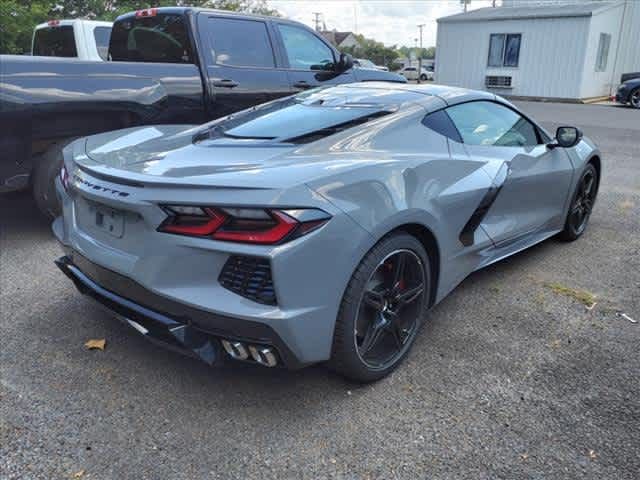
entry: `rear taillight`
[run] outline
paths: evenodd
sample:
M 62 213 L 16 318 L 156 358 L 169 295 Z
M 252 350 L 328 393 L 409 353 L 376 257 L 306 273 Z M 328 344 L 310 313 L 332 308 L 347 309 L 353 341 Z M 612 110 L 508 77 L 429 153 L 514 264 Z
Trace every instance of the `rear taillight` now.
M 63 164 L 60 170 L 59 175 L 61 183 L 65 190 L 66 191 L 68 191 L 69 183 L 69 175 L 65 165 Z
M 57 26 L 61 23 L 60 22 L 59 20 L 49 20 L 47 23 L 47 25 L 51 27 L 56 26 Z
M 146 9 L 138 10 L 134 13 L 137 18 L 144 17 L 153 17 L 157 15 L 157 8 L 150 8 Z
M 217 240 L 244 243 L 271 245 L 288 241 L 306 234 L 322 226 L 331 218 L 329 214 L 319 209 L 296 209 L 286 210 L 274 209 L 191 206 L 166 205 L 162 206 L 169 216 L 158 228 L 159 232 L 170 233 L 189 236 L 208 237 Z

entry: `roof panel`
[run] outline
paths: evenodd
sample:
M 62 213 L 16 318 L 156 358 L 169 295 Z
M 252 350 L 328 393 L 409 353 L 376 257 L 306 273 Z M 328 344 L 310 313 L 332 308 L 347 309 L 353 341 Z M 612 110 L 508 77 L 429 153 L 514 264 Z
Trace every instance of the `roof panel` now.
M 622 4 L 618 1 L 602 0 L 600 1 L 584 1 L 579 3 L 563 4 L 543 4 L 522 6 L 494 7 L 481 8 L 464 13 L 457 14 L 437 19 L 438 23 L 498 20 L 525 19 L 559 18 L 566 17 L 588 17 L 599 12 Z

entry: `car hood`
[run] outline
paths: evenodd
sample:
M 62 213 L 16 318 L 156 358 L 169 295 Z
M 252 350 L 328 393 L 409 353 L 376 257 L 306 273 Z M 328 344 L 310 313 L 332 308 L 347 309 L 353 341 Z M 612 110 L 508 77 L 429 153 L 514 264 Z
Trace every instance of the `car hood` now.
M 363 164 L 359 154 L 348 149 L 328 154 L 326 149 L 311 145 L 280 144 L 257 140 L 246 140 L 222 139 L 194 141 L 196 134 L 202 130 L 199 126 L 164 125 L 133 128 L 95 135 L 86 138 L 84 148 L 74 148 L 74 162 L 86 170 L 108 177 L 152 184 L 211 185 L 241 187 L 282 188 L 305 182 L 321 175 L 328 169 L 354 168 Z

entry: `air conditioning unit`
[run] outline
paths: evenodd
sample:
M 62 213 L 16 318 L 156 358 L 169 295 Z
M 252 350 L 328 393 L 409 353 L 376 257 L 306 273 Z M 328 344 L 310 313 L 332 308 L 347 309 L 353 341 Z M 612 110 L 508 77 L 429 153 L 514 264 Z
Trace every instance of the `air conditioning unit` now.
M 485 76 L 485 86 L 488 88 L 513 88 L 512 81 L 512 76 Z

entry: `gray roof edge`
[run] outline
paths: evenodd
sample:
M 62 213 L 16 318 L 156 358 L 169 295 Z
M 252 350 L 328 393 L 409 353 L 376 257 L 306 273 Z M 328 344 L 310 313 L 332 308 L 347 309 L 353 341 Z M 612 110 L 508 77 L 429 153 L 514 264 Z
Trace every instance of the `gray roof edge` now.
M 584 13 L 549 14 L 542 14 L 534 16 L 521 16 L 515 15 L 511 16 L 487 18 L 465 18 L 461 17 L 457 18 L 447 17 L 437 18 L 436 23 L 465 23 L 470 22 L 493 21 L 516 20 L 533 20 L 540 19 L 563 18 L 573 18 L 592 17 L 594 12 L 586 12 Z
M 624 0 L 616 0 L 609 2 L 604 2 L 600 5 L 589 11 L 577 12 L 561 12 L 557 13 L 545 12 L 538 15 L 532 15 L 528 16 L 515 13 L 513 15 L 490 17 L 484 17 L 476 18 L 473 14 L 475 10 L 465 13 L 460 13 L 447 16 L 436 19 L 436 23 L 458 23 L 469 22 L 492 21 L 511 20 L 534 19 L 567 18 L 591 17 L 599 14 L 611 9 L 623 6 Z M 511 9 L 518 10 L 518 7 L 496 7 L 500 9 Z M 493 9 L 493 7 L 485 7 L 481 10 Z M 544 10 L 544 5 L 540 5 L 540 10 Z

